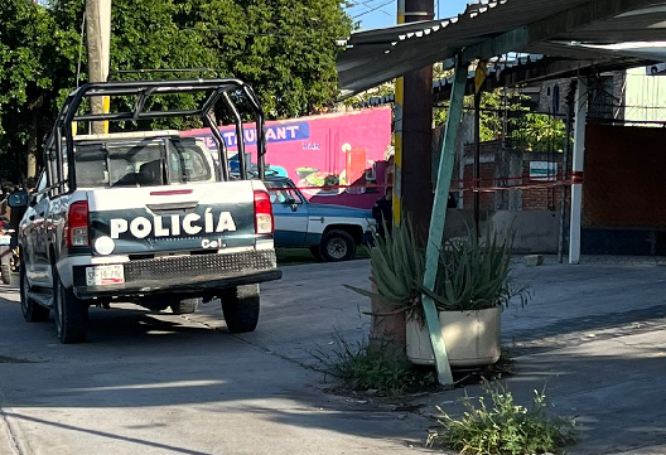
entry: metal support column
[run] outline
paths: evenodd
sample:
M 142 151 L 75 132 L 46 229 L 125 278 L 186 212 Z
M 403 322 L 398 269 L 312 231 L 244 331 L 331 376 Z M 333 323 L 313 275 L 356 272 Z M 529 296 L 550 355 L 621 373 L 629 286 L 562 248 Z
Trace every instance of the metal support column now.
M 473 174 L 474 182 L 473 186 L 474 190 L 473 197 L 474 227 L 477 240 L 480 238 L 480 194 L 478 190 L 480 186 L 480 121 L 481 99 L 482 93 L 480 90 L 475 93 L 474 100 L 474 155 Z
M 560 229 L 558 237 L 558 263 L 563 263 L 566 246 L 566 203 L 567 187 L 562 185 L 561 191 L 560 212 Z M 571 138 L 574 103 L 568 101 L 567 105 L 566 128 L 566 135 L 562 169 L 562 180 L 564 180 L 568 174 L 569 165 L 569 161 L 571 153 Z
M 433 291 L 438 273 L 440 251 L 443 243 L 448 201 L 456 151 L 456 141 L 463 110 L 463 104 L 467 80 L 467 67 L 459 56 L 455 69 L 454 83 L 451 93 L 450 106 L 446 122 L 445 135 L 443 140 L 433 207 L 426 253 L 426 265 L 424 279 L 424 288 Z M 424 294 L 422 297 L 425 316 L 433 348 L 439 383 L 443 385 L 453 384 L 453 380 L 445 344 L 442 338 L 437 309 L 433 299 Z
M 572 168 L 571 207 L 569 264 L 578 264 L 580 260 L 582 215 L 582 178 L 584 166 L 585 139 L 587 114 L 588 110 L 588 80 L 579 77 L 576 95 L 575 106 L 574 140 Z
M 402 188 L 403 138 L 403 113 L 404 91 L 404 77 L 396 78 L 395 88 L 394 129 L 393 139 L 395 152 L 394 161 L 394 166 L 392 196 L 392 211 L 394 219 L 393 221 L 396 226 L 400 225 L 402 218 Z M 405 23 L 405 0 L 398 0 L 397 21 L 399 25 Z

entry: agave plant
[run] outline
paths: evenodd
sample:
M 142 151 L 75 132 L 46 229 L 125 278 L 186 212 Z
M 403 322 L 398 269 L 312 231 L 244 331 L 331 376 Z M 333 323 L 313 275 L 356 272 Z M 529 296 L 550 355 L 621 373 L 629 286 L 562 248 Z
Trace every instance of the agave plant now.
M 399 310 L 409 311 L 409 307 L 420 306 L 419 289 L 424 277 L 425 261 L 424 251 L 419 247 L 411 221 L 407 219 L 391 230 L 384 229 L 385 236 L 380 236 L 377 232 L 373 233 L 373 246 L 368 248 L 371 260 L 371 280 L 376 288 L 377 292 L 371 292 L 351 286 L 346 287 L 363 295 L 379 299 Z
M 508 305 L 513 296 L 519 296 L 523 305 L 527 302 L 529 295 L 525 288 L 516 288 L 511 279 L 511 269 L 510 265 L 513 242 L 512 235 L 503 239 L 489 227 L 482 242 L 477 241 L 476 236 L 470 233 L 465 241 L 448 242 L 440 252 L 439 271 L 434 291 L 420 288 L 435 301 L 440 311 L 473 311 Z
M 371 280 L 375 285 L 377 292 L 372 292 L 350 286 L 346 287 L 363 295 L 382 300 L 386 303 L 396 307 L 396 311 L 406 311 L 408 317 L 423 321 L 422 293 L 432 297 L 439 311 L 473 311 L 508 305 L 513 296 L 519 296 L 524 306 L 529 296 L 525 288 L 514 288 L 510 276 L 510 266 L 513 238 L 500 239 L 499 235 L 488 228 L 484 241 L 479 243 L 471 231 L 465 241 L 448 241 L 440 251 L 438 274 L 435 287 L 432 291 L 423 287 L 425 264 L 425 250 L 420 247 L 411 220 L 405 220 L 384 237 L 374 234 L 374 246 L 370 248 L 371 266 Z

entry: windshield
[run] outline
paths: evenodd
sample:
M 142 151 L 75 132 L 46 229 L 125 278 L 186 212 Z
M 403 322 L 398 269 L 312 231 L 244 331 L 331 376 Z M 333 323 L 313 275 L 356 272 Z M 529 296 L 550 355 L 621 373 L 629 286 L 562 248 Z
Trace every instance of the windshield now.
M 111 142 L 78 145 L 76 153 L 76 173 L 77 187 L 90 187 L 157 186 L 182 183 L 203 182 L 215 180 L 205 153 L 201 146 L 195 143 L 183 143 L 174 139 L 134 142 Z

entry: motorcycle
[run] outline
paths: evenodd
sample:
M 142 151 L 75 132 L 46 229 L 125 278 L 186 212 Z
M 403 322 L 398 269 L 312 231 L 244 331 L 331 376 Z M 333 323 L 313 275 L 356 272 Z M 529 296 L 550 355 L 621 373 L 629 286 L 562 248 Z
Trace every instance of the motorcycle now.
M 3 284 L 7 285 L 11 284 L 11 274 L 14 267 L 16 256 L 15 252 L 12 248 L 12 235 L 14 234 L 14 230 L 5 231 L 4 235 L 0 235 L 0 278 Z

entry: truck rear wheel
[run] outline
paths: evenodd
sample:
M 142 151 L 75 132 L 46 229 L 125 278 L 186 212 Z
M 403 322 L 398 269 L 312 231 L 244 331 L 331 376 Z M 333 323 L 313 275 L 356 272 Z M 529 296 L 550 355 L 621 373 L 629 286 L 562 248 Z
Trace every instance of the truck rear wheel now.
M 182 315 L 191 314 L 195 313 L 198 307 L 200 299 L 198 298 L 189 298 L 180 300 L 170 305 L 173 314 L 178 315 Z
M 258 284 L 226 289 L 222 292 L 221 298 L 223 314 L 229 331 L 233 333 L 242 333 L 251 332 L 255 330 L 258 323 L 260 308 L 260 289 Z
M 8 285 L 12 284 L 11 283 L 11 268 L 9 264 L 4 265 L 4 263 L 1 267 L 0 271 L 2 279 L 3 284 Z
M 29 286 L 25 276 L 25 268 L 23 264 L 21 264 L 20 271 L 20 295 L 21 309 L 25 320 L 30 323 L 37 322 L 44 322 L 48 320 L 50 314 L 50 310 L 38 304 L 33 300 L 28 297 L 29 290 Z
M 88 316 L 89 305 L 85 302 L 78 299 L 74 294 L 72 289 L 65 289 L 56 271 L 54 274 L 54 313 L 58 336 L 59 340 L 64 344 L 72 344 L 84 342 L 87 336 Z

